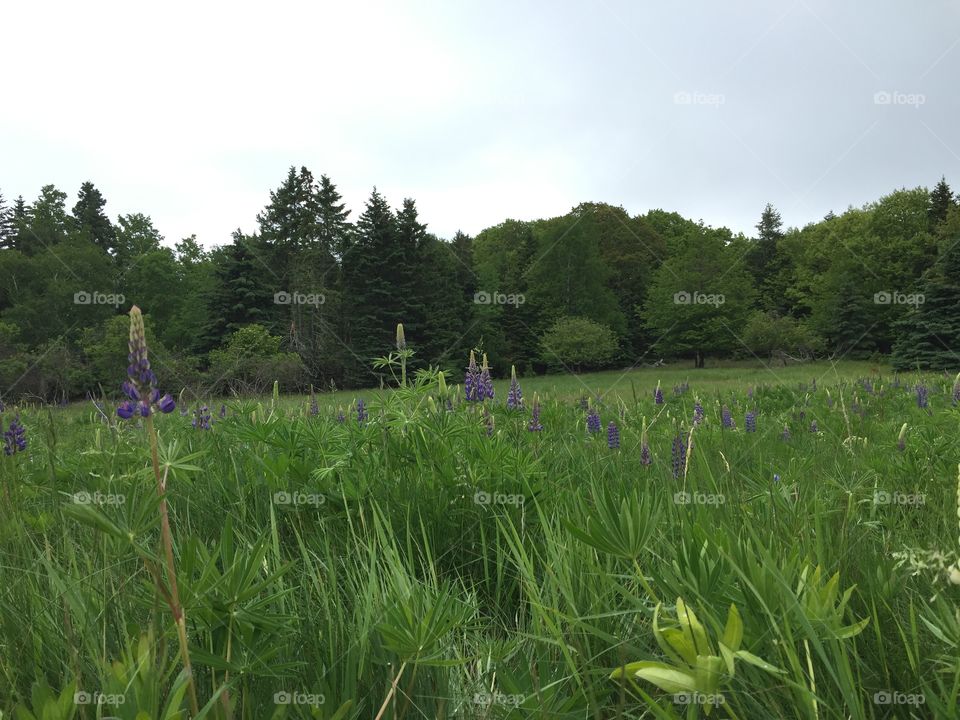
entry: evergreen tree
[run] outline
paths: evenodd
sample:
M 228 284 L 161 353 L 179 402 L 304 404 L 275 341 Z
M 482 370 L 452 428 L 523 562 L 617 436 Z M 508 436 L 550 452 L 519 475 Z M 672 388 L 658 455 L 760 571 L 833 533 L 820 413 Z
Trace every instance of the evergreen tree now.
M 943 176 L 930 195 L 929 216 L 929 229 L 934 232 L 939 225 L 947 218 L 948 213 L 951 208 L 956 206 L 952 191 L 950 187 Z
M 15 236 L 14 208 L 7 205 L 2 193 L 0 191 L 0 249 L 14 249 L 13 243 Z
M 896 369 L 948 369 L 954 372 L 960 364 L 960 247 L 957 238 L 960 234 L 960 208 L 952 207 L 940 228 L 939 254 L 936 261 L 920 287 L 924 302 L 913 305 L 910 310 L 897 325 L 898 337 L 892 356 L 892 363 Z
M 106 201 L 100 192 L 90 181 L 83 183 L 79 192 L 78 200 L 73 209 L 73 217 L 79 230 L 105 252 L 112 255 L 116 253 L 116 232 L 110 220 L 104 212 Z
M 785 285 L 789 282 L 788 257 L 784 254 L 781 245 L 785 235 L 781 215 L 769 202 L 761 213 L 761 218 L 756 227 L 758 235 L 747 256 L 747 261 L 754 279 L 754 285 L 757 289 L 759 304 L 764 309 L 783 313 L 786 309 L 783 302 Z

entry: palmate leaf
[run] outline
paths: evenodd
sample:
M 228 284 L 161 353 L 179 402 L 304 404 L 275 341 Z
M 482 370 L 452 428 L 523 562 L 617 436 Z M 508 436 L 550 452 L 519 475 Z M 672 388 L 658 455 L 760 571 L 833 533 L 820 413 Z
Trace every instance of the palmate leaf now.
M 636 493 L 624 497 L 618 502 L 611 493 L 594 494 L 594 511 L 586 520 L 582 528 L 569 521 L 564 521 L 565 526 L 572 535 L 586 544 L 604 553 L 627 559 L 636 559 L 644 552 L 651 537 L 657 515 L 654 503 Z

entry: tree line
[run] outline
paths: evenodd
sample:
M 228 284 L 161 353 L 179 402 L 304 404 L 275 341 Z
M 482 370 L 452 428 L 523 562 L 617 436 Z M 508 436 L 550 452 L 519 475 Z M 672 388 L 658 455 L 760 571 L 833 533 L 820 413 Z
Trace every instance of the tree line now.
M 494 372 L 504 377 L 514 365 L 522 374 L 627 367 L 668 359 L 687 359 L 700 368 L 711 358 L 744 357 L 784 363 L 822 356 L 887 359 L 899 368 L 960 368 L 960 201 L 943 178 L 932 188 L 898 189 L 874 202 L 798 228 L 785 228 L 775 207 L 764 207 L 752 238 L 659 209 L 631 217 L 622 207 L 585 202 L 561 217 L 532 221 L 507 220 L 472 237 L 460 232 L 445 240 L 428 231 L 412 198 L 395 207 L 375 188 L 354 221 L 331 178 L 292 167 L 258 216 L 255 233 L 233 232 L 232 243 L 207 250 L 191 235 L 170 247 L 147 214 L 108 216 L 104 195 L 90 182 L 84 182 L 71 209 L 65 192 L 47 184 L 33 202 L 0 200 L 0 390 L 6 399 L 22 395 L 54 400 L 115 393 L 125 366 L 126 313 L 134 302 L 144 311 L 154 367 L 166 386 L 188 387 L 199 393 L 260 392 L 277 378 L 288 389 L 376 386 L 382 379 L 371 361 L 389 351 L 397 323 L 403 322 L 418 367 L 439 366 L 459 377 L 471 348 L 487 353 Z

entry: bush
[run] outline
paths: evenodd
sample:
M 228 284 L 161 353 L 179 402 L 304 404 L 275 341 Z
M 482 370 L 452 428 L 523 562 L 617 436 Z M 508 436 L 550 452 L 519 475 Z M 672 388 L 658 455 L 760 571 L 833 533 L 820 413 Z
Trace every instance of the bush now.
M 299 354 L 280 351 L 281 338 L 270 335 L 267 329 L 260 325 L 252 324 L 237 330 L 227 340 L 223 348 L 214 350 L 210 353 L 210 367 L 208 375 L 211 391 L 240 394 L 259 394 L 264 392 L 276 381 L 286 390 L 302 387 L 306 380 L 307 372 Z
M 610 362 L 616 354 L 619 346 L 616 336 L 609 327 L 586 318 L 566 316 L 557 320 L 540 338 L 541 358 L 551 367 L 572 368 L 576 371 L 601 367 Z

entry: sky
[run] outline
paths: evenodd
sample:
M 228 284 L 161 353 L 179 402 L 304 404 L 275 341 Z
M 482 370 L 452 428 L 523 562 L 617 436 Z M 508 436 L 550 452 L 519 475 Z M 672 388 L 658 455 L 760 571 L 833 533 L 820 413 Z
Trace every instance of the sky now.
M 4 6 L 0 65 L 5 71 L 0 106 L 0 193 L 32 201 L 48 182 L 67 192 L 71 208 L 81 183 L 89 179 L 105 194 L 108 215 L 145 212 L 170 244 L 193 233 L 207 247 L 229 242 L 233 230 L 254 231 L 257 215 L 293 164 L 332 178 L 356 219 L 374 185 L 396 206 L 411 196 L 432 233 L 449 238 L 459 229 L 471 234 L 509 218 L 527 220 L 562 215 L 583 201 L 621 204 L 631 215 L 661 208 L 750 235 L 766 202 L 776 205 L 788 226 L 801 226 L 828 213 L 871 202 L 900 187 L 931 186 L 943 175 L 960 190 L 960 3 L 955 0 L 840 2 L 833 0 L 642 2 L 638 0 L 433 2 L 69 2 L 33 0 Z

